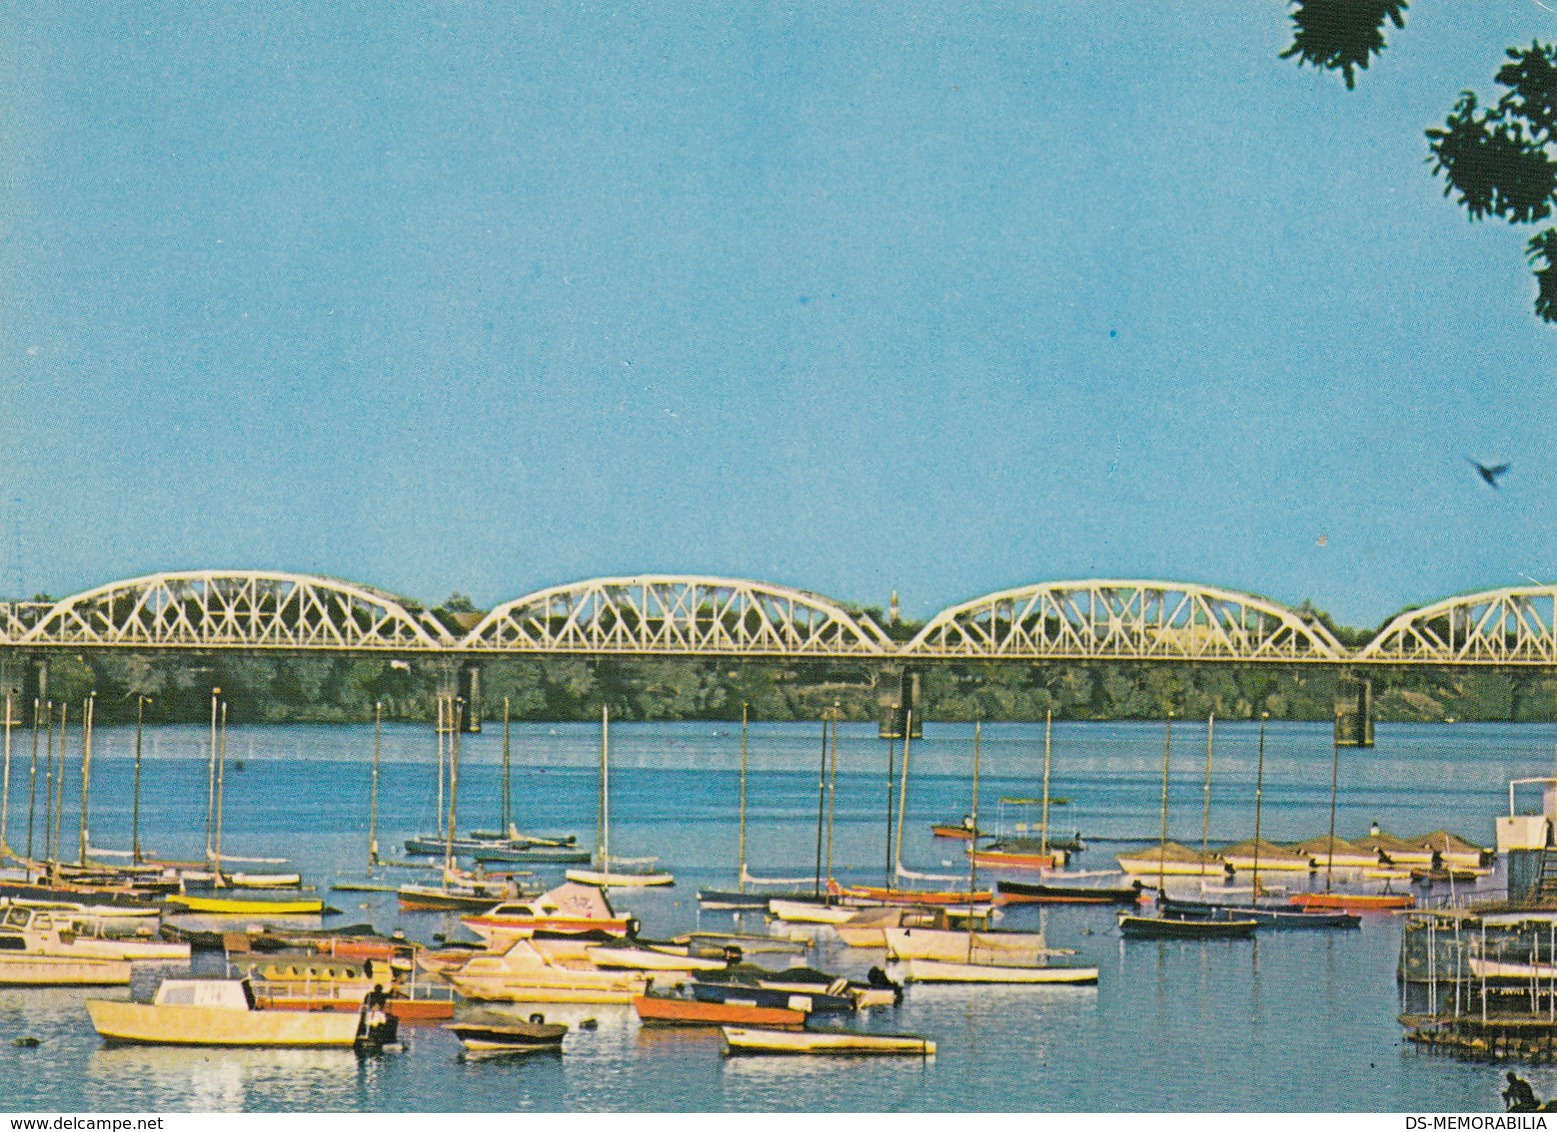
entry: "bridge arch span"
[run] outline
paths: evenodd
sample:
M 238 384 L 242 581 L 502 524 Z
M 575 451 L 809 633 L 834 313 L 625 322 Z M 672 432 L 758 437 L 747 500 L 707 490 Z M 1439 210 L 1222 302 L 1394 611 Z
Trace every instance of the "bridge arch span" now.
M 987 595 L 947 609 L 934 617 L 899 653 L 906 659 L 1157 660 L 1229 660 L 1287 662 L 1344 660 L 1347 652 L 1324 626 L 1268 599 L 1241 592 L 1190 583 L 1143 580 L 1084 580 L 1040 583 Z
M 1357 656 L 1358 662 L 1399 663 L 1404 662 L 1488 665 L 1557 665 L 1557 583 L 1496 589 L 1454 596 L 1416 609 L 1404 611 L 1391 620 Z
M 450 644 L 448 633 L 411 603 L 368 587 L 327 577 L 271 571 L 203 570 L 159 573 L 115 582 L 56 601 L 15 643 L 21 645 L 88 647 L 99 646 L 182 649 L 195 648 L 433 651 Z
M 829 657 L 882 657 L 891 653 L 892 643 L 870 618 L 857 618 L 839 603 L 813 593 L 757 581 L 700 576 L 649 574 L 574 582 L 534 592 L 493 608 L 457 646 L 461 651 L 696 656 Z

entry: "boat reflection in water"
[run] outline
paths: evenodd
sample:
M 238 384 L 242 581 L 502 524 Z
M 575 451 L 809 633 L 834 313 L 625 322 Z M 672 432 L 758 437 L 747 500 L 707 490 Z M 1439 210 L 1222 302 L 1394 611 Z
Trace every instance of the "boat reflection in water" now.
M 133 1093 L 150 1107 L 213 1112 L 236 1112 L 251 1107 L 252 1097 L 263 1097 L 268 1107 L 282 1106 L 302 1111 L 343 1111 L 359 1106 L 358 1057 L 348 1048 L 249 1048 L 104 1045 L 92 1050 L 86 1061 L 86 1079 L 105 1096 Z

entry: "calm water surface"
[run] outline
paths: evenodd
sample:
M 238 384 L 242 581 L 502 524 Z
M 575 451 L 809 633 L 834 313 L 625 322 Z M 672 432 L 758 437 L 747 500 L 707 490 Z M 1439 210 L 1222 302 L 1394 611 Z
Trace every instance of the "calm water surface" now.
M 630 1007 L 544 1007 L 549 1018 L 598 1021 L 597 1031 L 571 1031 L 561 1058 L 460 1063 L 457 1042 L 438 1028 L 410 1028 L 407 1052 L 362 1060 L 336 1051 L 233 1051 L 103 1047 L 82 1004 L 95 991 L 0 989 L 0 1109 L 71 1111 L 478 1110 L 1500 1110 L 1501 1070 L 1421 1054 L 1401 1043 L 1394 968 L 1400 928 L 1392 917 L 1368 917 L 1359 933 L 1274 933 L 1244 942 L 1123 942 L 1108 909 L 1059 907 L 1044 915 L 1050 939 L 1101 969 L 1096 988 L 909 988 L 902 1007 L 860 1016 L 868 1029 L 919 1032 L 938 1041 L 938 1057 L 849 1064 L 799 1058 L 721 1058 L 716 1034 L 641 1030 Z M 452 917 L 398 911 L 390 894 L 328 892 L 331 878 L 364 876 L 372 727 L 235 727 L 228 732 L 224 850 L 232 855 L 289 857 L 343 914 L 328 923 L 370 922 L 423 940 L 460 930 Z M 678 885 L 614 898 L 641 918 L 649 935 L 737 927 L 731 914 L 698 913 L 695 888 L 732 882 L 737 851 L 738 725 L 625 724 L 612 728 L 612 847 L 618 854 L 659 855 Z M 1375 750 L 1342 752 L 1337 832 L 1360 836 L 1372 821 L 1405 835 L 1446 827 L 1487 844 L 1510 778 L 1551 772 L 1557 728 L 1532 725 L 1380 725 Z M 1067 724 L 1054 727 L 1052 792 L 1069 800 L 1051 820 L 1094 841 L 1076 867 L 1108 868 L 1122 841 L 1157 839 L 1165 732 L 1159 724 Z M 757 875 L 811 876 L 815 867 L 819 725 L 763 724 L 750 729 L 748 858 Z M 524 828 L 573 831 L 592 843 L 596 820 L 598 728 L 573 724 L 513 728 L 514 819 Z M 205 840 L 205 729 L 170 727 L 147 730 L 141 815 L 143 845 L 164 856 L 199 857 Z M 904 862 L 918 871 L 960 875 L 954 847 L 929 835 L 930 821 L 959 818 L 970 809 L 971 728 L 933 725 L 913 748 Z M 1262 834 L 1278 841 L 1324 833 L 1329 824 L 1331 749 L 1325 725 L 1281 724 L 1268 729 Z M 841 728 L 833 870 L 860 880 L 879 879 L 885 866 L 886 746 L 868 726 Z M 384 729 L 379 834 L 383 856 L 398 857 L 402 838 L 434 827 L 436 744 L 428 727 L 395 726 Z M 1257 728 L 1247 724 L 1216 725 L 1209 838 L 1225 842 L 1252 835 Z M 1002 798 L 1041 790 L 1042 726 L 991 725 L 982 734 L 981 825 L 994 825 Z M 125 849 L 129 843 L 133 730 L 107 728 L 96 735 L 89 814 L 94 846 Z M 1169 834 L 1198 845 L 1204 824 L 1206 726 L 1174 726 Z M 464 741 L 459 794 L 461 827 L 497 824 L 501 727 Z M 13 749 L 7 840 L 25 846 L 30 747 L 25 733 Z M 79 747 L 71 741 L 62 840 L 73 856 L 79 828 Z M 882 955 L 823 944 L 815 964 L 859 974 Z M 177 967 L 137 967 L 135 994 L 145 995 Z M 1538 1094 L 1557 1094 L 1557 1068 L 1528 1072 Z M 1036 927 L 1038 910 L 1013 909 L 1006 926 Z M 24 1034 L 42 1039 L 32 1050 L 10 1044 Z M 41 846 L 41 801 L 33 834 Z

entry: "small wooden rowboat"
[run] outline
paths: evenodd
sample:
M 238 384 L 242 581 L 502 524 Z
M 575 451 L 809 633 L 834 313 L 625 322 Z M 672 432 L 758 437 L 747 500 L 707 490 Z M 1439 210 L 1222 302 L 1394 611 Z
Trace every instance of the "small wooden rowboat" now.
M 1259 925 L 1255 919 L 1218 920 L 1206 919 L 1181 919 L 1135 916 L 1123 912 L 1119 917 L 1119 927 L 1125 938 L 1176 939 L 1231 939 L 1252 937 Z
M 775 989 L 740 983 L 714 983 L 697 981 L 692 984 L 691 989 L 696 999 L 703 1002 L 725 1003 L 729 1002 L 766 1007 L 793 1010 L 808 1014 L 850 1013 L 858 1009 L 854 999 L 845 995 L 811 991 L 799 992 L 783 989 Z
M 706 889 L 699 888 L 697 895 L 699 906 L 709 910 L 748 910 L 759 911 L 768 909 L 769 899 L 766 893 L 732 890 Z
M 801 923 L 840 924 L 848 921 L 860 911 L 859 907 L 837 903 L 825 903 L 814 900 L 783 899 L 775 897 L 768 900 L 768 909 L 774 917 L 786 922 Z
M 1412 894 L 1339 892 L 1311 892 L 1294 894 L 1289 902 L 1296 907 L 1304 908 L 1335 909 L 1357 911 L 1391 911 L 1415 907 L 1415 898 Z
M 942 891 L 888 888 L 869 886 L 839 886 L 830 883 L 830 889 L 845 898 L 882 904 L 902 904 L 935 906 L 954 905 L 969 905 L 989 902 L 994 894 L 988 890 L 972 892 L 966 890 L 954 891 Z
M 1178 919 L 1254 919 L 1262 929 L 1289 930 L 1355 929 L 1360 927 L 1360 918 L 1354 914 L 1340 909 L 1296 909 L 1289 906 L 1281 907 L 1238 905 L 1160 897 L 1158 902 L 1166 917 Z
M 971 850 L 970 857 L 979 866 L 994 869 L 1037 871 L 1045 871 L 1064 867 L 1068 857 L 1063 851 L 1051 848 L 1045 851 L 1037 841 L 1025 842 L 996 842 L 986 847 Z
M 943 823 L 935 823 L 931 826 L 933 837 L 968 841 L 973 839 L 974 831 L 966 824 L 955 822 L 947 822 Z M 987 836 L 987 830 L 978 830 L 978 836 Z
M 542 1014 L 532 1014 L 529 1021 L 468 1019 L 445 1024 L 443 1028 L 454 1033 L 464 1046 L 467 1057 L 486 1057 L 543 1052 L 559 1052 L 568 1028 L 566 1024 L 546 1023 Z
M 997 903 L 1034 903 L 1133 904 L 1139 901 L 1143 883 L 1137 879 L 1124 884 L 1092 885 L 1051 880 L 1047 881 L 1025 882 L 1002 880 L 997 882 Z
M 1099 975 L 1097 967 L 1029 966 L 999 963 L 963 963 L 922 959 L 902 960 L 904 981 L 920 983 L 981 983 L 1027 985 L 1082 985 L 1097 984 Z
M 665 995 L 645 994 L 634 999 L 633 1004 L 641 1022 L 655 1025 L 708 1026 L 731 1025 L 767 1028 L 798 1029 L 804 1025 L 807 1015 L 804 1011 L 788 1007 L 759 1006 L 754 1002 L 744 1002 L 732 998 L 720 1003 Z
M 851 1055 L 856 1054 L 934 1056 L 936 1043 L 916 1035 L 871 1034 L 845 1031 L 798 1031 L 760 1029 L 730 1026 L 721 1026 L 721 1043 L 724 1054 L 812 1054 Z

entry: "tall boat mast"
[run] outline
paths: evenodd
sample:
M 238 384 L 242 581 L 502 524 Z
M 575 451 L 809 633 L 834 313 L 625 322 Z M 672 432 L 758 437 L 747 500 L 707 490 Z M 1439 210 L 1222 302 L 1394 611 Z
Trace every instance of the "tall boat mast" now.
M 437 719 L 435 730 L 437 738 L 438 756 L 436 812 L 437 832 L 440 837 L 445 834 L 444 789 L 446 716 L 452 714 L 452 706 L 451 697 L 440 695 L 437 700 Z
M 227 729 L 228 705 L 224 699 L 221 705 L 219 740 L 217 755 L 215 830 L 213 865 L 214 881 L 219 888 L 222 884 L 221 871 L 224 800 L 225 752 Z
M 1208 859 L 1209 818 L 1211 803 L 1211 786 L 1214 721 L 1214 712 L 1208 715 L 1208 724 L 1203 803 L 1202 862 Z
M 747 702 L 742 703 L 741 752 L 739 800 L 738 851 L 738 869 L 737 892 L 744 892 L 747 872 L 746 861 L 746 819 L 748 752 L 748 726 L 749 710 Z
M 210 740 L 208 767 L 208 794 L 206 814 L 205 855 L 207 861 L 211 860 L 213 853 L 213 843 L 217 746 L 218 705 L 221 693 L 220 688 L 212 688 Z
M 1041 835 L 1040 854 L 1048 855 L 1048 847 L 1050 788 L 1051 748 L 1052 709 L 1046 711 L 1044 742 L 1044 765 L 1041 819 Z M 977 848 L 977 824 L 976 815 L 973 825 L 973 848 Z
M 1332 782 L 1329 821 L 1329 839 L 1327 845 L 1326 880 L 1326 894 L 1332 891 L 1334 849 L 1338 780 L 1339 750 L 1339 726 L 1333 731 L 1332 747 L 1333 751 L 1332 768 Z
M 833 868 L 833 847 L 837 762 L 837 741 L 838 718 L 841 713 L 841 707 L 836 703 L 831 714 L 831 749 L 829 767 L 826 868 L 828 881 L 832 882 Z
M 913 712 L 911 708 L 905 712 L 904 746 L 899 793 L 897 825 L 895 835 L 892 883 L 889 887 L 897 883 L 903 871 L 901 855 L 902 832 L 907 819 L 906 804 L 906 796 L 909 768 Z
M 84 706 L 83 739 L 83 753 L 81 769 L 81 789 L 78 864 L 84 867 L 87 863 L 89 842 L 88 817 L 89 793 L 92 752 L 93 724 L 95 703 L 95 691 L 87 696 Z
M 49 858 L 51 879 L 57 881 L 59 873 L 59 845 L 68 732 L 68 704 L 61 702 L 59 745 L 56 768 L 52 823 L 52 832 L 49 839 Z
M 814 888 L 813 896 L 821 896 L 821 886 L 825 805 L 826 799 L 828 741 L 826 712 L 822 719 L 820 759 L 819 764 L 818 803 L 816 830 L 816 854 Z
M 500 802 L 501 812 L 499 830 L 503 836 L 507 836 L 512 825 L 511 802 L 511 767 L 510 722 L 511 718 L 510 697 L 504 696 L 502 766 L 502 776 Z
M 1165 890 L 1165 863 L 1166 853 L 1171 747 L 1171 728 L 1174 712 L 1168 711 L 1166 720 L 1162 791 L 1161 798 L 1161 826 L 1159 860 L 1159 895 Z
M 1256 788 L 1255 798 L 1256 804 L 1254 835 L 1254 850 L 1251 895 L 1251 907 L 1257 902 L 1260 890 L 1259 883 L 1259 858 L 1262 808 L 1263 776 L 1263 769 L 1265 750 L 1265 725 L 1269 716 L 1269 712 L 1262 712 L 1259 731 Z M 1330 850 L 1333 856 L 1333 844 Z
M 35 697 L 29 777 L 28 827 L 26 857 L 30 863 L 33 858 L 37 768 L 42 703 L 39 697 Z M 50 719 L 52 717 L 52 704 L 47 708 Z
M 895 765 L 896 722 L 899 704 L 893 704 L 893 725 L 888 734 L 888 764 L 886 780 L 887 823 L 886 828 L 884 884 L 891 888 L 893 868 L 894 796 L 896 786 Z
M 150 698 L 137 692 L 137 718 L 134 759 L 134 774 L 132 794 L 132 864 L 139 865 L 142 857 L 139 836 L 139 821 L 144 705 Z
M 446 827 L 445 885 L 455 863 L 453 844 L 456 832 L 458 768 L 460 751 L 460 728 L 464 700 L 454 696 L 449 703 L 452 729 L 449 746 L 449 804 Z
M 9 804 L 12 745 L 12 693 L 8 688 L 6 693 L 4 725 L 5 729 L 3 781 L 0 781 L 0 861 L 9 851 L 6 832 Z
M 969 872 L 968 888 L 967 947 L 966 961 L 971 964 L 973 960 L 976 917 L 972 914 L 977 888 L 977 844 L 981 722 L 976 719 L 974 735 L 971 813 L 974 835 L 968 846 Z M 1047 749 L 1046 745 L 1046 763 L 1045 786 L 1047 791 Z
M 369 870 L 378 866 L 378 846 L 376 834 L 381 743 L 382 701 L 375 703 L 375 724 L 373 757 L 370 792 L 370 813 L 368 841 Z

